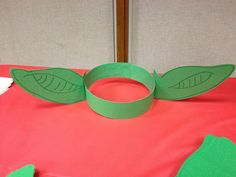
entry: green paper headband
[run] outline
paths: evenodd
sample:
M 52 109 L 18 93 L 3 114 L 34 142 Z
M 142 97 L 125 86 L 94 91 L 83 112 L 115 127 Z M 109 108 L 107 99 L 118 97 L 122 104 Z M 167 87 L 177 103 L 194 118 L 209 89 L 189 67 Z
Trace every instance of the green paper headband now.
M 146 70 L 138 66 L 126 63 L 112 63 L 98 66 L 93 69 L 82 77 L 82 76 L 71 70 L 63 68 L 54 68 L 39 70 L 33 70 L 29 71 L 21 69 L 11 69 L 11 74 L 15 82 L 25 90 L 34 96 L 53 102 L 65 104 L 69 104 L 81 101 L 86 100 L 91 108 L 96 112 L 106 117 L 122 119 L 136 117 L 146 112 L 151 105 L 153 98 L 168 100 L 180 100 L 196 96 L 206 92 L 220 84 L 231 75 L 235 68 L 235 66 L 230 64 L 226 65 L 208 66 L 186 66 L 173 69 L 159 77 L 155 70 L 153 76 Z M 131 79 L 139 82 L 148 88 L 149 94 L 142 99 L 131 102 L 114 102 L 102 99 L 96 96 L 89 91 L 89 87 L 95 82 L 100 79 L 113 77 L 122 77 Z

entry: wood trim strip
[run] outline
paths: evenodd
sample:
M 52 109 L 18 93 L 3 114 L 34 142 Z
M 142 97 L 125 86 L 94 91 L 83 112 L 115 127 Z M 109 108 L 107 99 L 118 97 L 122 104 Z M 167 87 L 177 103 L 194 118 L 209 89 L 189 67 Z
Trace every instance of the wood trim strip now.
M 128 62 L 128 43 L 129 17 L 129 0 L 116 0 L 116 28 L 117 46 L 117 62 Z

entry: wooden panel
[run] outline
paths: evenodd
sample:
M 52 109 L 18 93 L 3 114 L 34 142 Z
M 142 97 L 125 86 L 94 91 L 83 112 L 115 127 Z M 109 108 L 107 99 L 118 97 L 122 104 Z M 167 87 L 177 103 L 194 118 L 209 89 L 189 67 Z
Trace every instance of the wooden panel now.
M 129 10 L 128 12 L 129 6 L 129 0 L 117 0 L 116 3 L 116 19 L 117 43 L 117 62 L 128 62 L 128 20 Z

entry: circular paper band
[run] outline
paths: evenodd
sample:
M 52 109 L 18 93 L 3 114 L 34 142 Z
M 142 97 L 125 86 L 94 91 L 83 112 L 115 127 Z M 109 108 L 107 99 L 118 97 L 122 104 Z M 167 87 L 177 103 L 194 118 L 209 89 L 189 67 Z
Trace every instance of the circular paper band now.
M 84 76 L 84 82 L 86 93 L 86 99 L 90 107 L 97 113 L 110 118 L 122 119 L 131 118 L 138 116 L 144 113 L 148 110 L 151 105 L 152 101 L 154 97 L 155 83 L 154 79 L 151 74 L 144 69 L 140 67 L 131 64 L 125 63 L 112 63 L 98 66 L 91 70 L 88 74 Z M 95 82 L 100 79 L 106 78 L 110 78 L 119 77 L 128 78 L 137 81 L 141 83 L 148 88 L 149 92 L 147 96 L 142 99 L 137 100 L 132 102 L 114 102 L 102 99 L 96 96 L 89 91 L 89 87 Z

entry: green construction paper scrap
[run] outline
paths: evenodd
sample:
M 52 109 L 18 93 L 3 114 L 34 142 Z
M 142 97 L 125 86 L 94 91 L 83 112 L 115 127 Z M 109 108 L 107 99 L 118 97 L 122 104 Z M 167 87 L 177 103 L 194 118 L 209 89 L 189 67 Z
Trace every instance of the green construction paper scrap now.
M 236 146 L 233 142 L 226 138 L 222 137 L 223 138 L 218 138 L 214 136 L 210 135 L 207 135 L 203 143 L 200 148 L 191 155 L 184 163 L 178 173 L 176 177 L 235 177 L 236 175 Z
M 148 110 L 151 105 L 152 101 L 154 97 L 155 82 L 152 76 L 144 69 L 140 67 L 131 64 L 123 63 L 113 63 L 101 65 L 93 69 L 88 73 L 84 76 L 84 80 L 86 93 L 86 98 L 89 105 L 94 111 L 102 115 L 110 118 L 114 118 L 123 119 L 135 117 L 140 115 L 144 113 Z M 148 88 L 149 94 L 145 98 L 130 102 L 114 102 L 102 99 L 96 96 L 89 91 L 89 87 L 95 82 L 100 79 L 106 78 L 110 78 L 119 77 L 128 78 L 137 81 L 141 83 Z
M 25 90 L 34 96 L 38 97 L 45 100 L 58 103 L 68 104 L 77 102 L 81 101 L 85 99 L 85 92 L 84 88 L 83 77 L 75 72 L 71 70 L 63 68 L 55 68 L 39 70 L 33 70 L 29 71 L 21 69 L 16 69 L 12 68 L 11 71 L 11 75 L 14 81 Z
M 30 164 L 28 165 L 27 165 L 21 168 L 14 171 L 7 175 L 7 177 L 34 177 L 35 169 L 34 165 Z
M 154 76 L 156 83 L 155 98 L 167 100 L 180 100 L 193 97 L 199 95 L 208 91 L 214 88 L 221 83 L 227 78 L 231 75 L 235 68 L 235 66 L 230 64 L 225 65 L 209 66 L 189 66 L 179 67 L 171 70 L 165 73 L 164 75 L 160 76 L 154 71 Z

